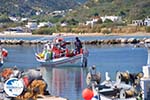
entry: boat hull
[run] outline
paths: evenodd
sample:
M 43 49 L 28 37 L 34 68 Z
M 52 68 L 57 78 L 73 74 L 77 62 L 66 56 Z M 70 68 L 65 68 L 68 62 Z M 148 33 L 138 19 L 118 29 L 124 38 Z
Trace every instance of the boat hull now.
M 110 98 L 109 98 L 103 95 L 100 95 L 100 100 L 137 100 L 136 97 L 128 98 L 120 99 L 122 98 L 112 98 L 114 99 Z
M 57 66 L 81 66 L 85 67 L 86 64 L 84 63 L 87 63 L 87 57 L 83 54 L 78 54 L 78 55 L 71 57 L 63 57 L 55 59 L 49 60 L 38 59 L 38 57 L 36 57 L 36 60 L 42 64 L 43 65 L 56 67 Z

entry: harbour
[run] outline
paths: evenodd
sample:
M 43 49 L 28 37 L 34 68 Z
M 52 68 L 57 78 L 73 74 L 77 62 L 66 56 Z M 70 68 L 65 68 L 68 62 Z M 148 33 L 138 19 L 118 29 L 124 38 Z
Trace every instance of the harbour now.
M 8 58 L 4 64 L 2 68 L 16 66 L 20 69 L 25 70 L 32 68 L 39 68 L 42 70 L 44 79 L 45 79 L 48 85 L 48 90 L 51 94 L 62 97 L 67 98 L 70 100 L 81 100 L 83 99 L 81 95 L 82 94 L 82 90 L 86 87 L 85 78 L 88 71 L 88 68 L 93 65 L 97 66 L 97 70 L 101 72 L 102 76 L 102 80 L 104 80 L 105 74 L 105 72 L 109 72 L 110 75 L 112 80 L 115 80 L 115 75 L 117 71 L 127 71 L 134 73 L 143 71 L 142 70 L 142 66 L 147 64 L 147 49 L 142 47 L 138 48 L 135 48 L 134 45 L 130 44 L 125 44 L 121 45 L 102 45 L 104 46 L 99 45 L 95 46 L 96 45 L 86 45 L 86 47 L 89 51 L 88 63 L 88 67 L 86 68 L 81 68 L 80 66 L 76 66 L 70 67 L 72 66 L 50 68 L 47 66 L 42 66 L 35 60 L 35 56 L 34 56 L 36 45 L 31 46 L 9 45 L 2 46 L 4 47 L 9 51 L 9 55 Z
M 59 0 L 2 0 L 0 14 L 0 100 L 150 100 L 150 0 L 80 0 L 67 0 L 63 1 Z

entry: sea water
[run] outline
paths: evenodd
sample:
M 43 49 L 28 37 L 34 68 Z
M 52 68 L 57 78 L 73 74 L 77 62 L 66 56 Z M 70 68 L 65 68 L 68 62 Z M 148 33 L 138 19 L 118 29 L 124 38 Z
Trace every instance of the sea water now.
M 8 58 L 6 59 L 4 64 L 2 68 L 9 67 L 17 66 L 19 69 L 24 70 L 31 68 L 37 68 L 41 69 L 43 76 L 44 80 L 46 81 L 48 85 L 47 90 L 53 95 L 61 96 L 69 99 L 70 100 L 83 100 L 82 95 L 82 91 L 86 86 L 86 81 L 85 83 L 86 75 L 90 67 L 94 65 L 96 66 L 97 71 L 101 73 L 102 79 L 101 81 L 105 80 L 105 72 L 108 72 L 112 80 L 115 80 L 116 75 L 115 77 L 117 71 L 127 71 L 133 73 L 141 72 L 142 70 L 142 66 L 147 64 L 147 49 L 145 48 L 134 48 L 134 45 L 105 45 L 107 46 L 99 45 L 86 45 L 86 47 L 89 51 L 88 63 L 88 67 L 87 68 L 83 68 L 79 66 L 73 67 L 69 66 L 63 67 L 56 67 L 52 68 L 49 66 L 41 66 L 36 60 L 34 55 L 35 51 L 38 51 L 36 46 L 22 46 L 18 45 L 14 46 L 10 46 L 4 45 L 3 47 L 7 49 L 8 51 Z

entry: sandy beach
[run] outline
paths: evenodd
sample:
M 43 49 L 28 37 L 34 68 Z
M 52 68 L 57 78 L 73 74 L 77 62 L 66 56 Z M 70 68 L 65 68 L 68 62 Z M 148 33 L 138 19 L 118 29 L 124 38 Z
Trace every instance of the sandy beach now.
M 36 35 L 38 34 L 34 35 L 8 35 L 0 34 L 0 37 L 5 37 L 3 38 L 8 37 L 52 37 L 60 35 L 63 36 L 150 36 L 150 33 L 140 32 L 136 32 L 138 33 L 112 33 L 108 34 L 98 33 L 53 33 L 53 35 Z

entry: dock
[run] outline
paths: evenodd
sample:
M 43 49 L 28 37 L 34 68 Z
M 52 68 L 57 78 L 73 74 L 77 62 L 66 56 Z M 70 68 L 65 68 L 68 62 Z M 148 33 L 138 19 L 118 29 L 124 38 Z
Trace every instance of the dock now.
M 70 100 L 68 99 L 56 96 L 47 96 L 42 95 L 38 96 L 37 100 Z

